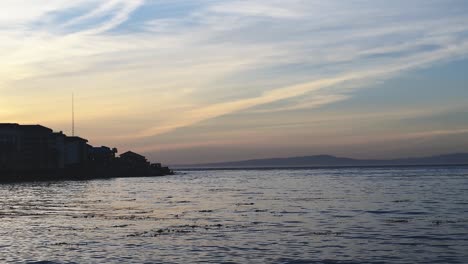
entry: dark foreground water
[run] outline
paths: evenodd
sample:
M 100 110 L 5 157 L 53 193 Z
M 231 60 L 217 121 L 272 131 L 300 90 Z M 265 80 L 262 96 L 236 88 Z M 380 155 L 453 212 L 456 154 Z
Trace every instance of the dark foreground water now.
M 468 167 L 411 168 L 288 170 L 200 171 L 160 178 L 134 178 L 77 182 L 27 183 L 0 185 L 0 262 L 28 262 L 47 261 L 61 263 L 192 263 L 200 262 L 228 263 L 468 263 Z

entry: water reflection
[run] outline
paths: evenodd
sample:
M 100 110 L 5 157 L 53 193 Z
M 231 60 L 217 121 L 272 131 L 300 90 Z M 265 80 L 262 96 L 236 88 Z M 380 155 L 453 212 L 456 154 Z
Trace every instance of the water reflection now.
M 269 171 L 202 171 L 161 178 L 135 178 L 106 180 L 41 183 L 0 184 L 0 240 L 0 262 L 29 262 L 37 261 L 94 263 L 99 262 L 187 262 L 330 263 L 468 263 L 468 239 L 465 234 L 468 229 L 467 188 L 468 168 L 413 168 L 409 169 L 368 169 Z

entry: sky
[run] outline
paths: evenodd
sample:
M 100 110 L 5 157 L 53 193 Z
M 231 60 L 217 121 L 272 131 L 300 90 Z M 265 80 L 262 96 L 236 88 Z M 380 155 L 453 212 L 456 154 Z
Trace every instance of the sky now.
M 468 2 L 464 0 L 351 0 L 345 1 L 285 0 L 199 0 L 195 1 L 169 0 L 2 0 L 0 7 L 0 121 L 27 124 L 41 124 L 71 135 L 71 96 L 75 97 L 75 132 L 95 146 L 105 145 L 118 148 L 121 153 L 130 149 L 147 155 L 151 160 L 171 164 L 187 164 L 261 158 L 327 154 L 359 158 L 396 158 L 468 151 Z

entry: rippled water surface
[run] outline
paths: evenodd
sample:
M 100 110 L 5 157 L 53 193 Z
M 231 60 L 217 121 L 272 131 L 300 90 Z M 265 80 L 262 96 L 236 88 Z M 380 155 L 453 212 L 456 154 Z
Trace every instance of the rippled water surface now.
M 61 263 L 194 263 L 199 262 L 230 263 L 468 263 L 468 167 L 438 167 L 434 168 L 411 168 L 287 170 L 188 171 L 180 175 L 155 178 L 126 178 L 107 180 L 9 184 L 0 185 L 0 262 L 24 262 L 47 261 Z

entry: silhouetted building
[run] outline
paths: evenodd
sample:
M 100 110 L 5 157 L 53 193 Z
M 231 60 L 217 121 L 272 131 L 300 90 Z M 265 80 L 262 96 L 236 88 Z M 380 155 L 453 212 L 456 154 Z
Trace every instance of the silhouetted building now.
M 65 142 L 67 136 L 60 131 L 60 132 L 53 133 L 53 135 L 55 138 L 55 148 L 57 153 L 56 166 L 58 169 L 62 169 L 65 168 L 65 157 L 66 153 Z
M 150 164 L 145 157 L 136 153 L 129 151 L 116 158 L 117 149 L 104 146 L 94 147 L 88 144 L 86 139 L 75 136 L 69 137 L 61 132 L 54 132 L 49 128 L 39 125 L 23 125 L 7 123 L 8 124 L 0 124 L 0 181 L 38 180 L 69 178 L 75 178 L 86 179 L 100 177 L 156 176 L 172 174 L 171 170 L 166 167 L 161 167 L 161 164 Z
M 74 136 L 72 137 L 65 137 L 65 167 L 77 167 L 81 166 L 81 167 L 85 166 L 88 162 L 88 149 L 87 140 L 79 137 Z
M 58 167 L 60 151 L 56 143 L 56 137 L 51 129 L 38 125 L 0 124 L 0 168 L 6 169 L 23 170 L 46 169 L 52 169 Z
M 0 124 L 0 169 L 11 169 L 16 166 L 19 161 L 19 154 L 20 150 L 19 143 L 20 132 L 18 128 L 18 124 Z
M 89 159 L 91 162 L 98 163 L 104 163 L 108 164 L 113 161 L 116 157 L 117 150 L 116 148 L 112 148 L 112 149 L 106 146 L 97 147 L 93 147 L 89 145 L 88 144 L 88 149 Z
M 161 163 L 153 163 L 152 162 L 151 167 L 155 169 L 159 169 L 163 167 L 162 166 Z
M 144 165 L 148 166 L 149 164 L 149 163 L 145 157 L 141 155 L 131 151 L 128 151 L 120 155 L 120 158 L 123 162 L 134 165 Z

